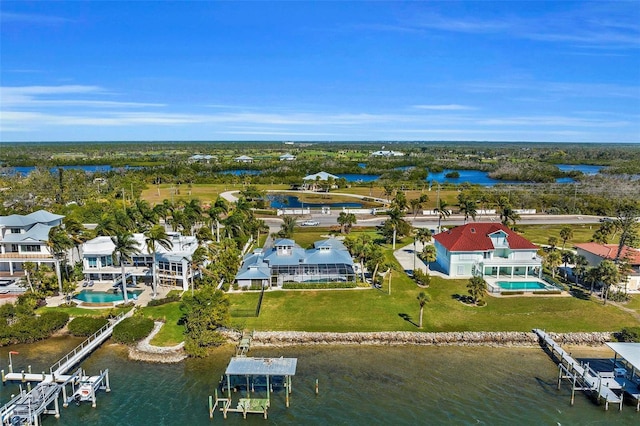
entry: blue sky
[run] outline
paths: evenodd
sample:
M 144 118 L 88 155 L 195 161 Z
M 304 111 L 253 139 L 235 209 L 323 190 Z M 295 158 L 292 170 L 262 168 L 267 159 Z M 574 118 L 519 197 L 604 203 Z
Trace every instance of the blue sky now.
M 328 1 L 304 2 L 183 1 L 179 2 L 90 2 L 2 1 L 0 18 L 0 141 L 217 140 L 331 140 L 453 140 L 590 142 L 640 142 L 640 2 L 400 2 Z

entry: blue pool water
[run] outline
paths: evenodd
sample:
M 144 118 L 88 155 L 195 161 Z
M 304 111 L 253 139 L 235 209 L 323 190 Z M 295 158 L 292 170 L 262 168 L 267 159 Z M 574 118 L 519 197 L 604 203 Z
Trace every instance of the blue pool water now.
M 124 301 L 123 293 L 119 292 L 115 294 L 111 292 L 95 291 L 87 290 L 83 290 L 78 294 L 74 298 L 81 301 L 89 303 L 106 303 Z M 127 294 L 129 299 L 133 299 L 134 294 L 136 297 L 143 292 L 140 289 L 135 291 L 128 291 Z
M 321 203 L 314 203 L 306 202 L 302 203 L 296 196 L 274 195 L 267 195 L 267 198 L 270 202 L 271 208 L 300 208 L 302 207 L 317 208 L 325 206 L 334 207 L 362 208 L 362 204 L 357 202 L 341 202 L 333 203 L 329 202 Z
M 545 284 L 537 281 L 497 281 L 496 283 L 501 289 L 506 290 L 542 290 L 546 288 Z

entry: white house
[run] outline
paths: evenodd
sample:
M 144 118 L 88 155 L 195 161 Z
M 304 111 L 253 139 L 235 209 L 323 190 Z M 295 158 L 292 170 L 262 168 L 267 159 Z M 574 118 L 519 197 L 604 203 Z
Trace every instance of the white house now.
M 585 243 L 575 244 L 577 254 L 585 257 L 591 267 L 598 267 L 603 260 L 615 260 L 618 249 L 618 244 L 601 244 L 593 242 Z M 626 289 L 629 292 L 640 292 L 640 249 L 623 246 L 620 258 L 628 262 L 630 269 L 626 282 L 622 282 L 617 286 L 622 290 Z
M 331 282 L 355 282 L 356 278 L 353 260 L 342 242 L 334 238 L 314 242 L 314 248 L 304 250 L 291 239 L 280 239 L 275 241 L 272 247 L 265 249 L 258 249 L 244 257 L 243 263 L 236 277 L 236 281 L 241 287 L 258 286 L 282 286 L 285 282 L 308 283 Z
M 37 264 L 47 264 L 55 270 L 60 281 L 60 269 L 59 260 L 55 258 L 48 245 L 48 236 L 51 228 L 62 224 L 64 216 L 51 213 L 43 209 L 26 215 L 18 215 L 0 216 L 0 273 L 6 273 L 10 276 L 23 275 L 23 262 L 31 262 Z
M 501 224 L 491 223 L 469 223 L 435 235 L 434 240 L 438 265 L 451 277 L 469 277 L 474 275 L 501 278 L 515 278 L 540 277 L 542 270 L 542 259 L 537 254 L 538 246 Z
M 245 155 L 241 155 L 241 156 L 234 158 L 234 161 L 240 163 L 252 163 L 254 159 L 251 157 Z
M 303 179 L 304 183 L 303 187 L 310 190 L 314 191 L 319 189 L 322 185 L 317 185 L 318 182 L 325 182 L 331 179 L 336 180 L 340 178 L 335 175 L 322 171 L 317 173 L 305 176 Z
M 371 152 L 371 156 L 378 157 L 397 157 L 406 155 L 403 152 L 386 150 L 380 150 L 372 153 Z
M 193 277 L 197 275 L 197 271 L 191 270 L 190 265 L 192 256 L 198 246 L 195 236 L 184 236 L 179 233 L 169 232 L 169 237 L 173 245 L 171 249 L 167 250 L 160 246 L 156 246 L 156 254 L 158 278 L 158 284 L 168 286 L 181 288 L 187 290 Z M 82 248 L 83 256 L 83 273 L 88 281 L 110 282 L 117 285 L 121 278 L 121 268 L 118 263 L 114 262 L 113 255 L 115 245 L 110 236 L 99 236 L 83 244 Z M 132 234 L 139 247 L 138 252 L 132 256 L 131 262 L 125 262 L 125 275 L 135 283 L 140 280 L 151 285 L 153 279 L 152 274 L 153 259 L 145 242 L 144 234 L 136 234 Z
M 292 161 L 296 160 L 296 156 L 293 155 L 289 153 L 282 154 L 279 158 L 280 161 Z
M 209 164 L 212 159 L 213 161 L 216 157 L 212 155 L 208 155 L 196 154 L 188 158 L 188 161 L 191 163 L 201 162 L 204 163 Z

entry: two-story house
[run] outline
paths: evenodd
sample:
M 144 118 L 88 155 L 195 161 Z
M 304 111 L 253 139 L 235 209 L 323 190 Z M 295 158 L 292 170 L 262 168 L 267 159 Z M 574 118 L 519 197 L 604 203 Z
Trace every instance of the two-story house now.
M 0 216 L 0 273 L 9 276 L 23 276 L 24 262 L 31 262 L 38 265 L 45 264 L 51 266 L 56 272 L 60 281 L 60 268 L 59 259 L 56 259 L 48 246 L 48 236 L 51 228 L 62 224 L 64 216 L 51 213 L 43 209 L 26 215 L 15 214 L 7 216 Z
M 542 260 L 537 254 L 538 247 L 502 224 L 492 223 L 469 223 L 438 234 L 434 236 L 436 250 L 437 262 L 441 269 L 451 277 L 488 276 L 498 278 L 515 278 L 540 277 L 542 272 Z
M 626 246 L 624 245 L 620 254 L 620 259 L 627 263 L 628 267 L 628 272 L 626 276 L 626 281 L 621 282 L 618 286 L 620 290 L 625 290 L 628 292 L 640 292 L 640 250 Z M 584 256 L 587 260 L 590 266 L 597 268 L 604 259 L 614 261 L 618 253 L 619 248 L 617 244 L 601 244 L 593 242 L 585 243 L 575 244 L 577 254 Z
M 158 245 L 156 249 L 156 262 L 159 285 L 178 287 L 185 291 L 189 288 L 190 280 L 199 272 L 190 267 L 192 256 L 198 246 L 196 236 L 184 236 L 179 233 L 168 232 L 172 247 L 168 250 Z M 88 281 L 108 282 L 115 284 L 121 280 L 121 268 L 117 259 L 112 258 L 115 246 L 110 236 L 100 236 L 84 243 L 82 247 L 83 257 L 83 273 Z M 139 248 L 130 261 L 125 261 L 125 276 L 134 283 L 141 281 L 148 284 L 152 282 L 153 255 L 147 247 L 144 234 L 135 233 L 133 236 Z

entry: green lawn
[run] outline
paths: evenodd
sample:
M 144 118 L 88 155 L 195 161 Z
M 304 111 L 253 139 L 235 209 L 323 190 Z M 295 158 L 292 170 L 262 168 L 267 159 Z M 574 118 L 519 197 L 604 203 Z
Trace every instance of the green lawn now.
M 392 279 L 392 295 L 387 295 L 388 285 L 386 281 L 383 290 L 299 291 L 266 292 L 259 318 L 252 317 L 234 318 L 234 325 L 243 328 L 262 330 L 285 330 L 342 332 L 353 331 L 419 331 L 417 327 L 409 321 L 417 322 L 419 307 L 416 297 L 421 290 L 401 273 L 395 272 Z M 614 331 L 623 327 L 640 325 L 630 315 L 613 306 L 604 306 L 597 301 L 569 298 L 537 297 L 487 298 L 487 306 L 481 308 L 466 306 L 454 299 L 454 294 L 466 294 L 466 281 L 434 278 L 428 292 L 433 299 L 425 308 L 424 331 L 527 331 L 537 327 L 560 332 L 577 331 Z M 257 302 L 257 294 L 230 294 L 233 309 L 251 312 Z
M 550 236 L 555 236 L 558 240 L 558 246 L 562 247 L 562 241 L 560 237 L 560 231 L 563 227 L 570 226 L 573 230 L 574 237 L 566 242 L 566 248 L 571 248 L 572 244 L 589 242 L 591 239 L 594 232 L 599 228 L 599 224 L 591 224 L 569 225 L 555 224 L 553 225 L 517 225 L 519 234 L 537 244 L 548 244 L 548 240 Z M 617 243 L 617 241 L 611 241 L 611 243 Z
M 161 328 L 159 332 L 151 341 L 151 345 L 162 346 L 173 346 L 183 341 L 184 326 L 178 323 L 182 315 L 179 308 L 180 302 L 173 302 L 162 305 L 150 307 L 146 307 L 141 309 L 142 314 L 155 320 L 165 321 L 165 325 Z

